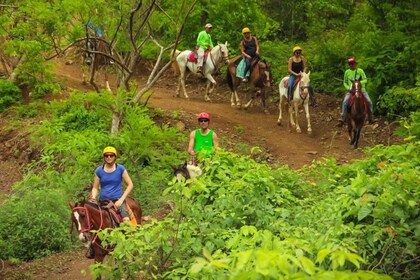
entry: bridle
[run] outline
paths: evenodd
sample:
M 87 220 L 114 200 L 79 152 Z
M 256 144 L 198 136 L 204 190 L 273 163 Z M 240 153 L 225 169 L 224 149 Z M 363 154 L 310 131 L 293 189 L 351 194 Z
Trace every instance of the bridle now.
M 229 61 L 227 52 L 225 56 L 225 54 L 222 50 L 222 45 L 220 44 L 218 44 L 218 49 L 219 57 L 226 65 Z M 215 63 L 212 53 L 210 51 L 210 56 L 213 66 L 214 64 L 215 71 L 219 70 L 218 69 L 218 64 Z
M 299 89 L 300 89 L 299 93 L 300 97 L 304 100 L 306 99 L 308 95 L 308 90 L 310 86 L 309 83 L 310 82 L 304 83 L 303 78 L 302 78 L 299 83 Z M 305 91 L 306 88 L 306 93 Z
M 87 237 L 89 237 L 90 233 L 93 228 L 93 223 L 91 222 L 91 218 L 88 210 L 84 203 L 83 207 L 78 205 L 80 204 L 76 204 L 74 208 L 72 210 L 72 214 L 78 213 L 79 217 L 77 226 L 77 229 L 79 234 L 83 234 L 88 233 Z M 84 229 L 80 220 L 80 216 L 81 216 L 79 211 L 83 211 L 84 212 L 85 218 L 87 225 Z M 103 223 L 103 216 L 102 211 L 98 205 L 98 209 L 100 214 L 100 224 L 98 228 L 98 229 L 102 229 Z M 90 238 L 90 244 L 94 244 L 98 236 L 96 232 L 95 234 L 94 233 Z M 105 248 L 98 243 L 96 245 L 105 250 L 109 250 Z M 79 227 L 80 224 L 80 229 Z

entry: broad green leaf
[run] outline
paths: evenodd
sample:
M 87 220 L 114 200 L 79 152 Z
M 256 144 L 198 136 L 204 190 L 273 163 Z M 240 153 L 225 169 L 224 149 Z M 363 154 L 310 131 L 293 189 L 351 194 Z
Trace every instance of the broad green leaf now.
M 364 206 L 361 207 L 358 212 L 358 221 L 360 221 L 367 217 L 372 211 L 370 207 L 364 205 Z
M 323 249 L 318 252 L 316 262 L 320 264 L 322 263 L 327 255 L 330 254 L 331 250 L 329 249 Z

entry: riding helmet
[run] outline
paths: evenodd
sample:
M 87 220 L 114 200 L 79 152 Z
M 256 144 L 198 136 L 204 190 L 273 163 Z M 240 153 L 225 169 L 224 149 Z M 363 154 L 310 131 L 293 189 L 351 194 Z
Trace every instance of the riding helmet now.
M 117 155 L 117 151 L 114 147 L 110 146 L 106 147 L 105 147 L 103 151 L 103 154 L 110 153 L 114 153 L 116 157 Z
M 293 54 L 297 51 L 302 51 L 302 48 L 298 46 L 295 46 L 293 49 Z
M 244 27 L 246 28 L 243 28 L 242 32 L 243 34 L 248 33 L 252 32 L 251 31 L 248 27 Z
M 198 116 L 198 120 L 203 119 L 208 119 L 210 122 L 210 115 L 208 113 L 204 112 L 200 113 Z
M 352 64 L 357 63 L 356 59 L 354 58 L 356 57 L 352 57 L 350 58 L 346 61 L 350 64 Z
M 213 26 L 209 23 L 208 22 L 205 26 L 205 28 L 212 28 Z

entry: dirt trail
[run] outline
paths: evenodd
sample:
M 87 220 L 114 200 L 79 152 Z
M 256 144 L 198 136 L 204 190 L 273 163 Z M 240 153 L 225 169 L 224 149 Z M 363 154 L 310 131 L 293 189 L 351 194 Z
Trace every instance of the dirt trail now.
M 205 81 L 191 77 L 187 81 L 187 90 L 190 96 L 189 100 L 174 97 L 176 86 L 176 78 L 173 74 L 168 72 L 157 84 L 153 89 L 148 105 L 153 108 L 158 108 L 170 115 L 180 115 L 180 120 L 185 126 L 186 132 L 197 127 L 196 114 L 203 111 L 209 112 L 212 116 L 211 127 L 218 133 L 222 147 L 228 150 L 249 153 L 251 147 L 258 146 L 263 150 L 264 159 L 272 163 L 287 164 L 293 168 L 300 168 L 324 157 L 335 157 L 339 164 L 346 163 L 356 158 L 361 158 L 364 154 L 362 150 L 353 150 L 348 143 L 346 128 L 336 128 L 336 121 L 338 117 L 341 100 L 321 94 L 317 94 L 318 107 L 310 109 L 311 120 L 313 132 L 310 136 L 306 133 L 307 123 L 302 111 L 299 120 L 303 132 L 299 134 L 294 131 L 288 131 L 287 116 L 283 117 L 283 126 L 277 126 L 278 109 L 275 103 L 277 92 L 276 85 L 271 91 L 269 111 L 268 115 L 263 113 L 259 100 L 247 111 L 230 108 L 230 94 L 222 76 L 216 77 L 218 84 L 212 97 L 212 103 L 204 102 Z M 0 263 L 0 279 L 60 279 L 67 280 L 91 278 L 81 274 L 82 269 L 88 271 L 88 267 L 92 262 L 84 257 L 82 249 L 73 252 L 58 254 L 28 263 L 12 266 L 8 263 L 4 264 Z M 4 195 L 11 192 L 11 186 L 22 177 L 20 172 L 15 172 L 22 163 L 22 155 L 9 153 L 17 141 L 21 139 L 18 131 L 7 130 L 7 120 L 4 115 L 0 120 L 0 156 L 0 170 L 11 170 L 2 175 L 0 182 L 0 204 Z M 390 125 L 384 119 L 379 119 L 375 125 L 368 125 L 363 128 L 360 143 L 362 148 L 379 144 L 388 145 L 402 141 L 393 134 L 394 125 Z M 94 90 L 88 85 L 82 85 L 80 66 L 76 64 L 67 65 L 59 62 L 56 74 L 69 92 L 72 88 L 82 90 Z M 144 75 L 137 74 L 140 87 L 144 82 Z M 239 88 L 240 93 L 246 91 L 246 84 Z M 171 126 L 177 124 L 178 118 L 170 121 Z M 111 78 L 111 88 L 116 83 Z M 188 140 L 186 135 L 185 148 Z

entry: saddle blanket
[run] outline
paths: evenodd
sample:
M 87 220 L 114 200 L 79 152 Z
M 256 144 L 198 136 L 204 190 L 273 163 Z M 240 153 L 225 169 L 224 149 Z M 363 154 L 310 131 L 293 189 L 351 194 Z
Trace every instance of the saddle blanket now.
M 244 59 L 243 57 L 237 66 L 236 73 L 236 77 L 241 78 L 239 79 L 243 79 L 245 77 L 245 73 L 244 73 L 246 65 L 245 58 Z M 249 71 L 248 71 L 246 76 L 249 77 Z

